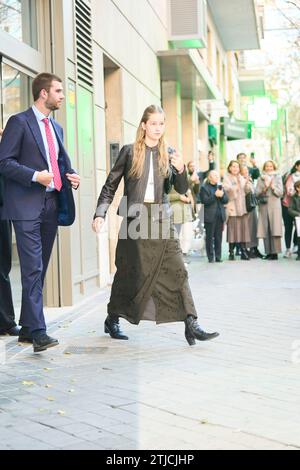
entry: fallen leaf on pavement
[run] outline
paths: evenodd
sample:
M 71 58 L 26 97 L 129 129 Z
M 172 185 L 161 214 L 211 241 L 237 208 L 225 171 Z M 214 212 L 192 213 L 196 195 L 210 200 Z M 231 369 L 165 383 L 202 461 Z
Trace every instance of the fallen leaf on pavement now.
M 35 383 L 31 381 L 24 381 L 23 380 L 22 385 L 27 386 L 31 386 L 35 385 Z

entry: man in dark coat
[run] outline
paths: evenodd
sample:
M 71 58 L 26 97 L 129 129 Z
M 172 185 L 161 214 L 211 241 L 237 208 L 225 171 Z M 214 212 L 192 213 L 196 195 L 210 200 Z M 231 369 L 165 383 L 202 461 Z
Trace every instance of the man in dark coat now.
M 11 286 L 9 276 L 11 268 L 12 240 L 11 222 L 6 220 L 1 220 L 3 201 L 3 189 L 4 183 L 3 178 L 0 174 L 0 335 L 19 336 L 19 329 L 16 325 L 15 320 L 15 316 L 13 304 Z M 3 132 L 0 127 L 0 141 Z
M 210 263 L 217 262 L 222 262 L 222 238 L 223 228 L 226 218 L 226 214 L 224 205 L 228 203 L 228 198 L 221 184 L 218 184 L 219 178 L 219 174 L 215 171 L 210 171 L 208 178 L 208 182 L 202 186 L 200 192 L 201 200 L 204 206 L 204 219 L 206 235 L 206 246 L 207 256 Z

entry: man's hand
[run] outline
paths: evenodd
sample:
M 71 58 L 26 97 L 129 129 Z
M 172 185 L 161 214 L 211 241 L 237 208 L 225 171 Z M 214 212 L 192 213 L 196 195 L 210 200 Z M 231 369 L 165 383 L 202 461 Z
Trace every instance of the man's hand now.
M 37 173 L 37 182 L 42 185 L 46 187 L 48 187 L 52 182 L 54 177 L 53 173 L 50 173 L 46 170 L 42 171 Z
M 80 184 L 80 177 L 79 175 L 75 173 L 71 174 L 67 173 L 66 175 L 68 179 L 71 183 L 73 189 L 78 189 L 78 188 Z
M 200 182 L 199 177 L 196 171 L 195 171 L 191 177 L 191 181 L 196 184 L 199 184 Z
M 182 173 L 184 170 L 184 163 L 180 155 L 176 152 L 172 154 L 171 159 L 171 163 L 176 170 L 180 173 Z
M 219 189 L 217 191 L 216 189 L 215 196 L 218 198 L 223 198 L 224 194 L 224 191 Z
M 104 226 L 105 220 L 105 219 L 101 217 L 98 217 L 94 219 L 92 226 L 93 231 L 97 234 L 99 234 L 100 233 L 103 226 Z

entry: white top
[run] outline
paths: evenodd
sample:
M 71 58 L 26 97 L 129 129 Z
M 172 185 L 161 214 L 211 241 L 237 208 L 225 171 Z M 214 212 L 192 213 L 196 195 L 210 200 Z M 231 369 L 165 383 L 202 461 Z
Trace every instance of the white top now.
M 144 202 L 147 203 L 154 203 L 155 201 L 154 179 L 153 157 L 153 153 L 151 151 L 150 158 L 150 165 L 149 176 L 146 190 Z
M 58 159 L 59 151 L 59 145 L 50 119 L 49 116 L 46 116 L 42 113 L 33 105 L 32 108 L 38 123 L 42 137 L 45 149 L 49 170 L 50 174 L 52 171 L 52 167 L 50 159 L 50 154 L 46 135 L 45 124 L 42 119 L 48 118 L 49 120 L 49 125 L 52 136 L 54 141 L 57 157 Z M 55 190 L 54 184 L 53 180 L 51 184 L 47 189 L 47 191 Z M 36 181 L 37 172 L 35 172 L 33 179 L 33 181 Z

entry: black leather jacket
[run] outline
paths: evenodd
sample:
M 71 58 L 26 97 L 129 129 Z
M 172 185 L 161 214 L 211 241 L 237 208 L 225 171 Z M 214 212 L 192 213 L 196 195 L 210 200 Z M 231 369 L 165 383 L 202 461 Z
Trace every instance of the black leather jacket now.
M 103 187 L 98 200 L 96 212 L 94 218 L 99 217 L 105 218 L 107 212 L 116 192 L 122 177 L 124 177 L 124 194 L 117 213 L 122 217 L 135 218 L 139 217 L 141 211 L 140 206 L 144 204 L 146 189 L 149 176 L 150 166 L 150 153 L 153 153 L 155 203 L 161 206 L 160 210 L 161 212 L 160 218 L 169 218 L 172 212 L 168 201 L 167 194 L 173 185 L 178 193 L 185 194 L 188 189 L 188 184 L 186 171 L 178 175 L 170 165 L 170 175 L 167 179 L 161 175 L 159 171 L 158 160 L 158 147 L 151 148 L 146 147 L 145 169 L 140 179 L 129 177 L 129 172 L 132 166 L 133 150 L 133 145 L 126 145 L 121 150 L 117 160 L 108 177 Z

